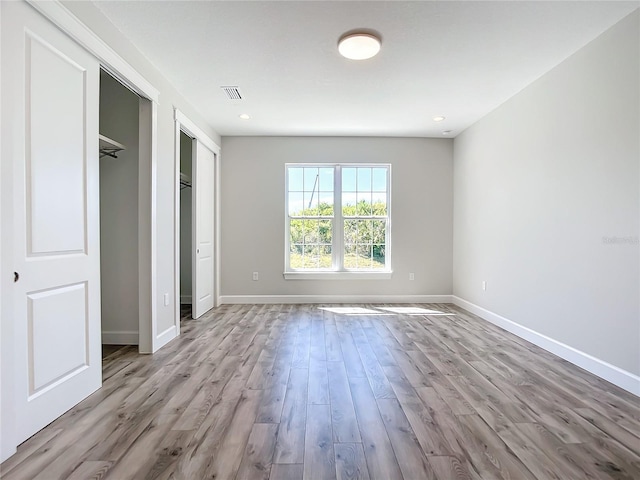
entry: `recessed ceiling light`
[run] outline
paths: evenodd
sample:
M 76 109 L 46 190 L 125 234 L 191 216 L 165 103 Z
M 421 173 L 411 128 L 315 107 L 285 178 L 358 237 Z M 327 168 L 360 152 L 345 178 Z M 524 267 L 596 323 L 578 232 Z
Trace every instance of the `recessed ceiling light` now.
M 452 133 L 452 131 L 450 130 L 444 130 L 443 132 L 442 130 L 442 135 L 448 135 Z
M 244 113 L 239 115 L 239 118 L 244 120 L 248 120 L 252 117 L 248 114 Z
M 371 58 L 379 52 L 381 47 L 381 42 L 379 38 L 369 33 L 352 33 L 344 36 L 339 40 L 338 47 L 340 54 L 346 58 L 354 60 L 362 60 Z
M 433 116 L 433 121 L 437 122 L 441 122 L 441 121 L 445 120 L 446 117 L 442 116 L 435 116 L 434 118 Z

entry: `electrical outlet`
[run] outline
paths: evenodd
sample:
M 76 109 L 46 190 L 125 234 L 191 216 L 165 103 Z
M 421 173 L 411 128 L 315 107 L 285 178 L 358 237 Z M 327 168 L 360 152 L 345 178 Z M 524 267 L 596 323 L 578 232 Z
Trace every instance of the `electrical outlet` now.
M 415 276 L 413 272 L 411 273 L 409 273 L 409 280 L 411 281 L 415 280 Z
M 164 305 L 167 306 L 169 305 L 169 295 L 170 294 L 166 293 L 164 295 Z
M 259 273 L 257 272 L 253 272 L 252 279 L 254 281 L 258 281 L 259 279 Z
M 487 287 L 487 283 L 486 281 L 482 281 L 482 290 L 485 291 L 486 291 Z

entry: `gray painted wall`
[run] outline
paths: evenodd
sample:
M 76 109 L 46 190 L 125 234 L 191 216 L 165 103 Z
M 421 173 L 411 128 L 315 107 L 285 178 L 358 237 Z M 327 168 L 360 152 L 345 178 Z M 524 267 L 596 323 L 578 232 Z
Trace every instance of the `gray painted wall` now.
M 107 74 L 100 72 L 100 110 L 99 125 L 100 133 L 124 145 L 126 149 L 118 153 L 115 159 L 107 156 L 100 158 L 100 215 L 102 322 L 102 332 L 139 332 L 138 259 L 138 144 L 139 98 Z
M 221 277 L 222 295 L 407 295 L 450 294 L 452 289 L 452 141 L 446 139 L 315 137 L 222 137 L 221 188 Z M 389 280 L 352 281 L 284 280 L 285 164 L 297 162 L 322 163 L 391 163 L 392 255 L 393 278 Z M 253 271 L 260 272 L 260 281 L 252 281 Z M 415 272 L 415 281 L 409 281 L 409 272 Z
M 640 153 L 639 43 L 638 10 L 454 139 L 454 294 L 513 321 L 630 372 L 640 375 L 640 334 L 639 227 L 640 205 L 639 173 Z M 614 236 L 628 240 L 609 243 Z M 487 281 L 487 291 L 481 289 L 482 281 Z

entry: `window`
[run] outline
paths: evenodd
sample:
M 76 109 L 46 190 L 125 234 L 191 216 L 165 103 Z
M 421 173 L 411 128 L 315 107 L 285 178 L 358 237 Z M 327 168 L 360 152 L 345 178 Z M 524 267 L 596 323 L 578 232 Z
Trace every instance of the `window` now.
M 376 278 L 390 275 L 389 242 L 389 188 L 390 166 L 385 164 L 364 165 L 358 164 L 326 165 L 290 164 L 286 167 L 286 255 L 285 278 L 316 278 L 324 276 L 333 277 L 338 273 L 349 274 L 372 274 Z

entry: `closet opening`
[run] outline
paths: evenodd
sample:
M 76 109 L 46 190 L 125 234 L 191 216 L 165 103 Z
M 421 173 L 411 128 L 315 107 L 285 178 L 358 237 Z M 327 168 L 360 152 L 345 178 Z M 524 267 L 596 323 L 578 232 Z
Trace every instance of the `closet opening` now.
M 220 147 L 213 142 L 210 137 L 185 116 L 180 110 L 175 109 L 175 188 L 174 192 L 175 220 L 174 229 L 175 251 L 174 261 L 175 297 L 180 299 L 180 307 L 176 301 L 175 314 L 176 326 L 179 335 L 180 318 L 198 319 L 217 305 L 219 277 L 218 246 L 219 229 L 216 223 L 219 219 L 218 206 L 218 175 Z
M 140 146 L 141 98 L 105 71 L 100 70 L 99 128 L 100 160 L 100 262 L 101 294 L 101 324 L 103 351 L 103 358 L 128 345 L 139 345 L 140 303 L 140 217 Z
M 180 182 L 179 207 L 180 216 L 179 235 L 180 239 L 179 278 L 180 318 L 192 318 L 192 299 L 193 293 L 192 289 L 193 265 L 193 211 L 192 206 L 193 198 L 192 179 L 193 167 L 194 145 L 195 140 L 182 131 L 179 132 L 179 164 Z

